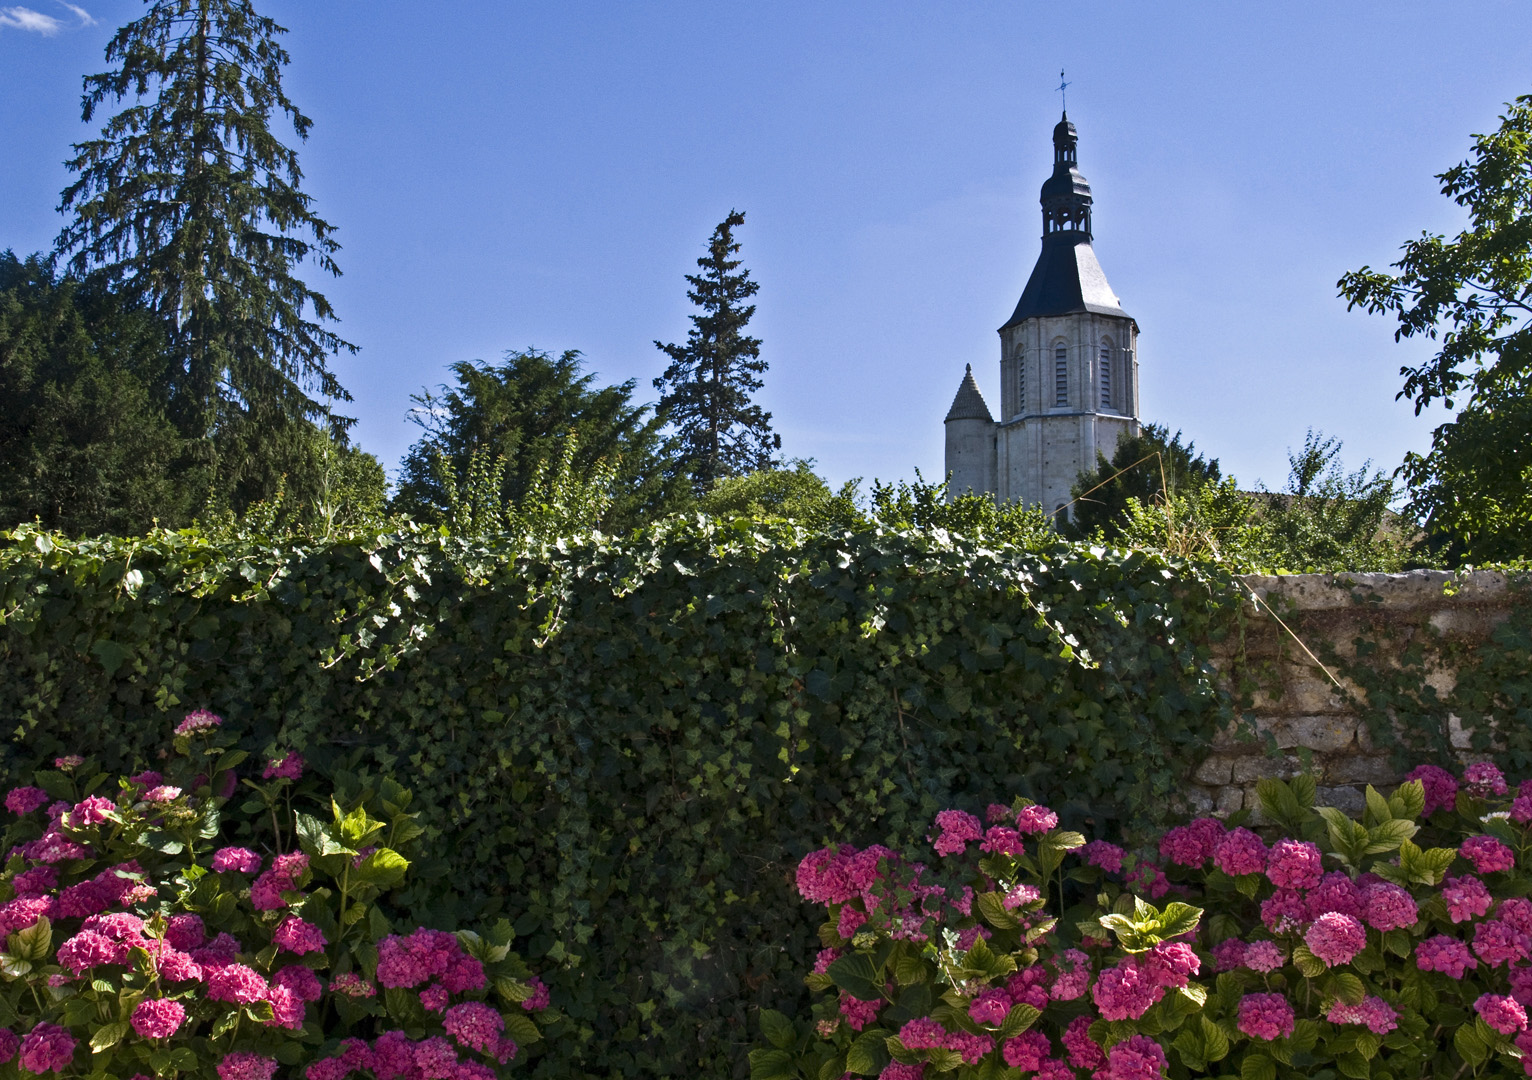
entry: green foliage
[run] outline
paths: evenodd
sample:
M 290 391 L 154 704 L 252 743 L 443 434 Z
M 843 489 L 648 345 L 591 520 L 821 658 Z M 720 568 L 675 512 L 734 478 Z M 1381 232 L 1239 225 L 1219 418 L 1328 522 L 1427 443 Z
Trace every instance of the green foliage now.
M 1098 452 L 1096 470 L 1081 475 L 1072 490 L 1073 501 L 1067 522 L 1059 526 L 1077 537 L 1099 533 L 1106 541 L 1115 541 L 1124 530 L 1129 499 L 1136 499 L 1140 506 L 1150 506 L 1170 495 L 1185 495 L 1207 484 L 1219 482 L 1221 474 L 1218 459 L 1205 459 L 1190 440 L 1183 445 L 1181 431 L 1172 436 L 1164 426 L 1148 423 L 1135 437 L 1120 439 L 1110 460 Z
M 326 401 L 350 399 L 326 364 L 331 353 L 355 348 L 324 326 L 335 317 L 326 297 L 308 288 L 294 271 L 312 256 L 323 271 L 338 275 L 332 227 L 316 215 L 301 188 L 297 155 L 271 131 L 272 114 L 283 115 L 302 139 L 312 124 L 284 94 L 280 78 L 289 56 L 277 42 L 284 29 L 255 11 L 248 0 L 152 0 L 146 14 L 118 30 L 105 49 L 112 70 L 86 78 L 82 118 L 89 123 L 104 102 L 129 103 L 104 124 L 99 137 L 77 144 L 69 166 L 79 177 L 62 195 L 61 209 L 74 215 L 56 242 L 59 258 L 158 315 L 172 356 L 170 413 L 185 437 L 201 442 L 206 465 L 222 471 L 264 467 L 263 497 L 275 489 L 286 447 L 278 447 L 275 462 L 250 453 L 272 425 L 320 423 L 338 435 L 350 422 L 332 414 Z
M 796 459 L 786 463 L 788 468 L 771 469 L 720 479 L 698 502 L 698 511 L 716 517 L 780 517 L 817 529 L 854 529 L 866 524 L 856 502 L 859 480 L 848 481 L 837 491 L 832 491 L 826 481 L 813 471 L 813 462 Z
M 1257 508 L 1230 477 L 1221 481 L 1204 483 L 1143 504 L 1135 497 L 1127 498 L 1121 529 L 1121 542 L 1136 549 L 1162 552 L 1178 558 L 1220 561 L 1243 568 L 1266 552 L 1266 539 L 1256 520 Z
M 461 495 L 495 471 L 494 493 L 482 492 L 483 505 L 521 506 L 531 493 L 534 501 L 548 497 L 537 489 L 555 479 L 565 486 L 600 487 L 612 504 L 602 523 L 611 531 L 623 531 L 686 505 L 688 483 L 678 474 L 672 448 L 661 436 L 662 420 L 632 402 L 634 381 L 595 388 L 595 373 L 583 373 L 580 353 L 568 350 L 557 357 L 535 349 L 506 353 L 501 365 L 461 362 L 452 365 L 456 384 L 416 394 L 411 417 L 424 431 L 404 459 L 394 510 L 433 524 L 453 518 L 452 490 Z
M 887 485 L 875 480 L 869 496 L 868 519 L 879 527 L 890 530 L 944 531 L 976 540 L 1014 545 L 1020 548 L 1052 549 L 1061 541 L 1051 518 L 1036 507 L 1027 507 L 1017 503 L 998 504 L 991 497 L 967 491 L 949 500 L 949 483 L 933 484 L 924 481 L 917 468 L 914 484 L 901 481 Z
M 681 467 L 700 496 L 720 479 L 776 468 L 782 439 L 771 431 L 771 414 L 750 401 L 769 365 L 759 357 L 761 341 L 743 333 L 756 307 L 745 302 L 760 289 L 734 256 L 740 246 L 732 231 L 744 223 L 744 212 L 732 211 L 709 238 L 708 254 L 696 261 L 702 273 L 688 276 L 688 298 L 703 311 L 690 317 L 693 324 L 685 344 L 654 342 L 672 361 L 653 386 L 662 393 L 659 412 L 674 426 L 680 446 Z
M 447 509 L 445 527 L 458 536 L 505 533 L 537 546 L 596 530 L 611 511 L 616 470 L 600 460 L 584 475 L 577 474 L 578 436 L 572 433 L 565 438 L 558 462 L 551 465 L 546 459 L 538 463 L 518 505 L 503 503 L 505 459 L 501 456 L 491 463 L 483 450 L 475 450 L 470 456 L 466 485 L 460 491 L 444 458 L 440 464 Z
M 99 290 L 56 278 L 36 256 L 23 261 L 6 251 L 0 258 L 0 480 L 0 522 L 8 526 L 31 520 L 72 535 L 146 532 L 157 519 L 169 528 L 187 524 L 197 508 L 191 494 L 198 485 L 186 483 L 183 439 L 166 414 L 163 391 L 166 378 L 162 329 L 155 317 Z
M 1234 598 L 1229 581 L 1143 555 L 970 539 L 941 530 L 819 535 L 786 524 L 673 520 L 622 541 L 598 537 L 526 553 L 523 545 L 418 531 L 316 543 L 288 536 L 161 533 L 137 540 L 77 542 L 23 528 L 0 551 L 0 713 L 9 719 L 4 768 L 13 777 L 78 746 L 101 746 L 111 768 L 152 757 L 165 711 L 197 705 L 217 709 L 248 750 L 299 749 L 323 775 L 396 776 L 418 792 L 424 855 L 400 904 L 428 923 L 506 917 L 573 1025 L 556 1067 L 543 1058 L 536 1076 L 742 1072 L 755 1006 L 798 1011 L 791 975 L 814 938 L 814 922 L 790 894 L 791 868 L 811 846 L 876 838 L 915 843 L 935 809 L 1009 788 L 1053 801 L 1070 822 L 1145 824 L 1163 814 L 1189 760 L 1229 718 L 1200 643 L 1224 626 Z
M 1474 136 L 1473 157 L 1437 176 L 1443 193 L 1469 212 L 1469 227 L 1452 239 L 1426 233 L 1406 244 L 1392 274 L 1365 267 L 1342 277 L 1337 286 L 1350 307 L 1397 316 L 1396 340 L 1423 335 L 1442 342 L 1439 351 L 1422 365 L 1401 367 L 1405 380 L 1400 396 L 1415 402 L 1417 412 L 1439 398 L 1451 409 L 1460 397 L 1466 406 L 1456 421 L 1437 427 L 1429 455 L 1408 455 L 1404 468 L 1415 510 L 1434 542 L 1457 558 L 1484 561 L 1532 555 L 1528 538 L 1532 533 L 1532 469 L 1523 455 L 1532 431 L 1527 402 L 1532 383 L 1532 325 L 1527 300 L 1532 278 L 1532 94 L 1511 101 L 1495 132 Z

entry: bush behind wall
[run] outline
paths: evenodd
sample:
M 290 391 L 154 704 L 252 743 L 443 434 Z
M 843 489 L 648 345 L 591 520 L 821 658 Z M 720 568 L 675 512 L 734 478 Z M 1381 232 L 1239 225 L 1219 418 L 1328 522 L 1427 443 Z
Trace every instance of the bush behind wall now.
M 426 531 L 320 543 L 251 535 L 157 534 L 144 539 L 74 541 L 22 528 L 0 550 L 0 710 L 10 733 L 2 765 L 13 781 L 55 754 L 99 747 L 107 768 L 138 765 L 163 739 L 167 721 L 196 706 L 217 710 L 252 750 L 298 749 L 321 771 L 392 775 L 415 790 L 437 853 L 411 897 L 412 914 L 428 922 L 506 914 L 569 1017 L 538 1070 L 563 1075 L 744 1075 L 755 1006 L 795 1009 L 817 920 L 792 891 L 792 870 L 804 852 L 834 841 L 916 843 L 936 810 L 1021 792 L 1048 802 L 1086 831 L 1146 823 L 1163 814 L 1190 758 L 1229 715 L 1202 650 L 1233 610 L 1228 582 L 1141 555 L 1070 546 L 1027 552 L 923 532 L 827 535 L 747 521 L 671 521 L 624 540 L 594 538 L 538 553 Z

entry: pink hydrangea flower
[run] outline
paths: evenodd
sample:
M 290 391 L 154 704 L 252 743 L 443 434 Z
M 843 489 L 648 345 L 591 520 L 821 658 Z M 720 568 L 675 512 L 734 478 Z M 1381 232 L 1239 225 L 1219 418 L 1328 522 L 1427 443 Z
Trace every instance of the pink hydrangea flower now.
M 197 732 L 215 729 L 223 723 L 221 717 L 207 710 L 195 710 L 187 715 L 175 729 L 174 733 L 179 736 L 189 735 Z
M 272 1025 L 295 1031 L 303 1030 L 305 1015 L 305 1003 L 289 988 L 274 982 L 267 990 L 267 999 L 273 1010 Z
M 13 1032 L 5 1028 L 0 1028 L 0 1064 L 7 1064 L 17 1056 L 20 1044 L 20 1038 Z
M 54 759 L 55 768 L 66 771 L 69 771 L 82 766 L 85 760 L 83 756 L 72 754 L 62 756 Z
M 133 785 L 144 788 L 148 788 L 161 784 L 164 776 L 159 771 L 148 770 L 128 777 L 128 782 Z
M 1214 964 L 1215 971 L 1221 972 L 1233 970 L 1242 967 L 1247 944 L 1238 938 L 1228 938 L 1214 946 L 1211 950 Z
M 1051 974 L 1042 966 L 1034 965 L 1013 973 L 1006 982 L 1005 991 L 1012 1005 L 1019 1004 L 1027 1004 L 1042 1010 L 1048 1006 Z
M 18 786 L 7 793 L 5 801 L 6 808 L 14 814 L 21 815 L 30 813 L 47 804 L 49 800 L 47 792 L 40 788 L 28 786 Z
M 1291 1036 L 1295 1027 L 1295 1014 L 1292 1007 L 1283 995 L 1274 993 L 1254 993 L 1245 995 L 1241 1000 L 1238 1008 L 1237 1025 L 1239 1030 L 1247 1036 L 1268 1041 Z
M 1518 794 L 1512 802 L 1509 813 L 1511 820 L 1524 825 L 1532 821 L 1532 795 Z
M 143 1000 L 135 1007 L 130 1020 L 133 1029 L 143 1038 L 165 1038 L 175 1033 L 187 1017 L 184 1008 L 179 1002 L 165 998 Z
M 1492 898 L 1483 883 L 1473 876 L 1467 875 L 1459 878 L 1446 878 L 1441 890 L 1451 921 L 1457 923 L 1486 914 L 1492 904 Z
M 961 1032 L 954 1032 L 949 1037 L 948 1048 L 957 1052 L 966 1064 L 978 1064 L 994 1047 L 994 1040 L 991 1036 Z
M 1489 1027 L 1503 1034 L 1509 1035 L 1527 1029 L 1527 1015 L 1523 1006 L 1512 997 L 1494 994 L 1483 994 L 1474 1002 L 1474 1009 Z
M 275 758 L 268 762 L 262 773 L 263 779 L 269 780 L 276 779 L 297 780 L 301 778 L 304 766 L 304 760 L 300 754 L 294 752 L 290 752 L 280 757 Z
M 1354 917 L 1333 912 L 1328 912 L 1318 917 L 1305 933 L 1305 942 L 1313 954 L 1328 966 L 1348 963 L 1366 947 L 1366 931 L 1361 922 Z
M 34 926 L 40 916 L 48 916 L 53 907 L 53 901 L 45 896 L 19 898 L 0 906 L 0 935 L 6 935 Z
M 480 1002 L 465 1002 L 448 1009 L 443 1020 L 444 1029 L 459 1043 L 482 1053 L 491 1053 L 497 1045 L 504 1026 L 502 1018 L 496 1010 Z
M 1038 903 L 1041 899 L 1041 894 L 1037 887 L 1024 883 L 1020 883 L 1011 888 L 1002 899 L 1002 906 L 1007 910 L 1014 910 Z
M 1019 856 L 1026 852 L 1021 836 L 1016 830 L 1002 826 L 992 826 L 986 830 L 980 848 L 981 852 L 1002 854 L 1009 856 Z
M 58 871 L 56 866 L 41 864 L 19 874 L 11 881 L 17 897 L 32 897 L 45 895 L 57 887 Z
M 1245 827 L 1238 827 L 1223 835 L 1215 845 L 1213 856 L 1218 869 L 1232 876 L 1261 873 L 1265 870 L 1268 857 L 1268 849 L 1259 836 Z
M 103 797 L 91 795 L 76 803 L 67 816 L 69 827 L 77 829 L 99 824 L 110 820 L 117 813 L 117 806 L 111 801 Z
M 1009 822 L 1013 815 L 1012 807 L 998 803 L 992 803 L 987 806 L 985 818 L 988 824 L 996 824 Z
M 143 801 L 162 804 L 172 802 L 182 795 L 182 788 L 171 785 L 163 785 L 147 790 L 142 797 Z
M 261 868 L 263 860 L 260 855 L 246 848 L 229 846 L 220 849 L 215 853 L 212 865 L 215 872 L 237 872 L 247 874 L 257 873 Z
M 128 947 L 92 930 L 82 930 L 59 946 L 57 953 L 57 960 L 60 966 L 78 976 L 86 970 L 102 965 L 124 964 L 128 953 Z
M 1024 1073 L 1037 1071 L 1050 1056 L 1052 1048 L 1050 1041 L 1046 1035 L 1037 1031 L 1028 1031 L 1019 1036 L 1006 1040 L 1002 1046 L 1002 1058 L 1008 1066 L 1019 1069 Z
M 1070 1063 L 1077 1069 L 1094 1070 L 1106 1064 L 1106 1057 L 1100 1046 L 1088 1035 L 1092 1019 L 1088 1016 L 1079 1016 L 1070 1022 L 1062 1036 L 1062 1041 L 1067 1051 Z
M 1268 973 L 1282 967 L 1285 962 L 1285 958 L 1281 948 L 1275 942 L 1265 940 L 1250 943 L 1244 952 L 1243 966 L 1257 972 Z
M 1397 884 L 1379 880 L 1364 886 L 1361 892 L 1363 920 L 1372 928 L 1382 931 L 1412 927 L 1419 919 L 1418 906 L 1409 893 Z
M 1501 901 L 1495 910 L 1495 917 L 1525 934 L 1532 935 L 1532 900 L 1520 897 L 1511 897 Z
M 1455 806 L 1458 784 L 1456 778 L 1446 770 L 1434 765 L 1421 765 L 1412 770 L 1405 777 L 1406 781 L 1419 780 L 1423 784 L 1425 798 L 1424 815 L 1428 817 L 1437 811 L 1443 809 L 1450 809 Z
M 1484 874 L 1510 870 L 1515 868 L 1515 855 L 1511 848 L 1496 838 L 1484 835 L 1469 837 L 1460 846 L 1459 853 L 1474 864 L 1477 873 Z
M 846 873 L 846 862 L 849 856 L 855 854 L 855 849 L 844 846 L 838 849 L 821 849 L 810 853 L 801 860 L 797 869 L 796 879 L 799 892 L 804 899 L 814 903 L 829 904 L 843 903 L 856 893 Z
M 1138 956 L 1139 965 L 1146 975 L 1160 988 L 1177 988 L 1186 986 L 1189 976 L 1197 974 L 1200 968 L 1200 960 L 1192 946 L 1181 942 L 1159 942 L 1149 951 Z
M 341 1042 L 341 1055 L 312 1062 L 305 1070 L 306 1080 L 343 1080 L 352 1073 L 373 1071 L 375 1065 L 372 1051 L 362 1039 L 352 1038 Z
M 21 1040 L 19 1050 L 20 1065 L 26 1071 L 35 1075 L 51 1072 L 62 1072 L 71 1065 L 78 1041 L 68 1029 L 46 1022 L 39 1022 Z
M 1333 912 L 1358 918 L 1362 916 L 1362 898 L 1361 891 L 1348 875 L 1340 871 L 1333 871 L 1324 875 L 1317 886 L 1310 891 L 1305 900 L 1310 919 L 1316 919 L 1322 914 Z
M 1479 798 L 1485 798 L 1505 795 L 1508 790 L 1505 779 L 1500 769 L 1491 762 L 1478 762 L 1468 766 L 1464 773 L 1464 784 L 1470 794 Z
M 277 927 L 272 939 L 279 947 L 297 955 L 302 955 L 312 952 L 322 952 L 328 943 L 322 931 L 315 925 L 295 916 L 289 916 Z
M 185 913 L 172 916 L 166 921 L 165 938 L 175 949 L 188 952 L 203 945 L 206 940 L 206 929 L 202 919 L 194 913 Z
M 273 983 L 287 988 L 302 1002 L 317 1002 L 323 995 L 323 987 L 318 977 L 311 969 L 299 964 L 290 964 L 279 970 L 273 978 Z
M 355 972 L 344 972 L 331 979 L 329 987 L 332 992 L 355 999 L 369 998 L 376 996 L 376 988 L 371 983 L 364 980 Z
M 1103 840 L 1091 840 L 1080 849 L 1081 856 L 1087 864 L 1113 874 L 1121 874 L 1126 851 L 1119 846 Z
M 241 1004 L 247 1004 L 266 999 L 269 988 L 264 979 L 252 969 L 244 965 L 235 963 L 207 972 L 207 994 L 211 1000 Z
M 1322 876 L 1322 854 L 1317 846 L 1310 842 L 1284 838 L 1276 842 L 1270 850 L 1267 866 L 1267 875 L 1272 882 L 1280 888 L 1305 889 L 1311 888 L 1318 884 Z
M 170 982 L 200 981 L 204 975 L 203 968 L 188 954 L 172 948 L 165 948 L 155 956 L 155 964 L 156 972 L 163 981 Z
M 1476 924 L 1473 949 L 1486 964 L 1492 967 L 1527 959 L 1532 955 L 1532 940 L 1524 933 L 1505 922 L 1497 920 L 1489 920 Z
M 1292 889 L 1281 889 L 1261 903 L 1261 917 L 1264 924 L 1272 933 L 1292 933 L 1307 922 L 1307 907 L 1300 893 Z
M 271 1080 L 277 1066 L 276 1059 L 249 1052 L 237 1052 L 226 1055 L 216 1067 L 220 1080 Z
M 967 1014 L 978 1024 L 994 1027 L 1000 1025 L 1009 1013 L 1012 1003 L 1009 995 L 1004 989 L 992 988 L 982 992 L 971 1000 Z
M 1162 837 L 1159 847 L 1160 856 L 1175 864 L 1194 868 L 1204 866 L 1213 856 L 1218 845 L 1225 835 L 1225 827 L 1216 819 L 1203 817 L 1186 825 L 1172 828 Z
M 444 1011 L 450 1002 L 450 995 L 446 989 L 439 984 L 433 984 L 420 992 L 420 999 L 424 1008 L 431 1012 L 440 1013 Z
M 1461 941 L 1441 934 L 1421 940 L 1415 947 L 1416 967 L 1423 971 L 1437 971 L 1457 980 L 1461 980 L 1466 970 L 1478 966 L 1467 946 Z
M 1145 1035 L 1134 1035 L 1114 1045 L 1108 1053 L 1106 1080 L 1158 1080 L 1163 1076 L 1167 1063 L 1166 1055 L 1157 1041 Z
M 425 1039 L 416 1045 L 414 1057 L 416 1067 L 425 1080 L 448 1080 L 455 1077 L 458 1070 L 459 1062 L 456 1052 L 444 1038 L 437 1036 Z
M 905 1023 L 898 1032 L 899 1039 L 908 1049 L 938 1049 L 947 1047 L 951 1034 L 939 1021 L 928 1017 L 918 1017 Z
M 1058 815 L 1045 806 L 1031 805 L 1022 808 L 1016 815 L 1016 824 L 1019 831 L 1028 835 L 1045 833 L 1058 826 Z
M 532 991 L 531 995 L 521 1002 L 522 1008 L 529 1012 L 536 1012 L 548 1009 L 551 1005 L 551 993 L 548 987 L 537 977 L 531 977 L 527 981 Z
M 947 856 L 964 853 L 967 842 L 981 839 L 983 835 L 983 827 L 978 818 L 971 814 L 957 810 L 942 810 L 936 816 L 936 824 L 939 834 L 932 843 L 939 855 Z
M 874 1023 L 884 1003 L 880 1000 L 866 1001 L 841 993 L 838 1006 L 847 1023 L 853 1030 L 860 1031 Z
M 1092 996 L 1103 1017 L 1109 1020 L 1138 1019 L 1163 996 L 1163 987 L 1157 983 L 1151 975 L 1140 968 L 1134 957 L 1130 956 L 1117 965 L 1102 972 L 1092 989 Z
M 1532 967 L 1524 966 L 1513 966 L 1509 972 L 1509 980 L 1512 996 L 1525 1007 L 1532 1004 Z
M 1332 1004 L 1326 1016 L 1330 1022 L 1340 1024 L 1362 1024 L 1375 1034 L 1383 1035 L 1397 1028 L 1397 1012 L 1381 998 L 1369 995 L 1359 1005 L 1349 1005 L 1338 999 Z
M 1050 990 L 1050 997 L 1056 1001 L 1074 1000 L 1082 996 L 1088 988 L 1092 972 L 1088 956 L 1080 950 L 1071 948 L 1056 955 L 1053 961 L 1058 970 L 1058 974 Z

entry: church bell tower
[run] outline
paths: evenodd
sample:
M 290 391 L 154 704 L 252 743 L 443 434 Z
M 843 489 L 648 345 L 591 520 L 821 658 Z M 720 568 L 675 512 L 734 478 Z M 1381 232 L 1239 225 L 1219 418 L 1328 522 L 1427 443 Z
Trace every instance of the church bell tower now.
M 1019 501 L 1054 513 L 1071 501 L 1071 488 L 1081 473 L 1096 468 L 1098 452 L 1110 458 L 1119 439 L 1139 433 L 1137 322 L 1124 311 L 1106 279 L 1092 247 L 1092 189 L 1078 170 L 1076 129 L 1065 115 L 1053 131 L 1054 170 L 1041 189 L 1043 228 L 1040 254 L 1011 318 L 1001 327 L 1001 397 L 999 418 L 993 420 L 970 373 L 965 375 L 946 421 L 946 461 L 951 496 L 970 490 L 989 493 L 1001 501 Z

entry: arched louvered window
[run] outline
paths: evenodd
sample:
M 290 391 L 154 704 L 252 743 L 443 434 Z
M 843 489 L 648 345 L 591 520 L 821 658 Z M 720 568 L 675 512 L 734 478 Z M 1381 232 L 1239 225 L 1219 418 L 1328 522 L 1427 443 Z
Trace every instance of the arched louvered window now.
M 1067 347 L 1060 345 L 1055 348 L 1055 407 L 1067 407 L 1069 403 L 1068 398 L 1068 360 Z
M 1023 415 L 1027 412 L 1026 395 L 1026 370 L 1027 356 L 1024 349 L 1018 351 L 1016 368 L 1017 372 L 1016 381 L 1016 412 Z
M 1112 350 L 1110 342 L 1104 342 L 1100 348 L 1099 369 L 1099 394 L 1100 408 L 1109 409 L 1112 404 Z

